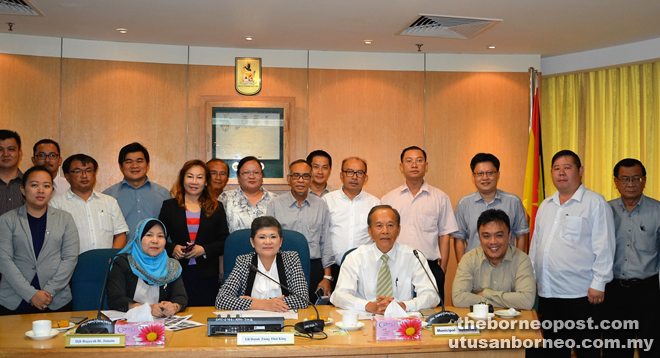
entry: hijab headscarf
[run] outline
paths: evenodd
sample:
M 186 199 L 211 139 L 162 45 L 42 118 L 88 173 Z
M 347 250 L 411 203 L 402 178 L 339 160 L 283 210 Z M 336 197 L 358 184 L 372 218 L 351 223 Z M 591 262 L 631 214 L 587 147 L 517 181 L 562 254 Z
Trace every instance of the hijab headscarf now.
M 162 227 L 166 238 L 167 234 L 165 226 L 159 219 L 152 218 L 142 220 L 137 226 L 135 234 L 133 238 L 120 252 L 120 254 L 124 253 L 128 254 L 128 259 L 132 272 L 137 276 L 151 285 L 161 286 L 175 281 L 181 274 L 181 266 L 177 260 L 168 257 L 165 250 L 155 257 L 150 256 L 143 251 L 142 244 L 142 239 L 151 228 L 157 224 Z

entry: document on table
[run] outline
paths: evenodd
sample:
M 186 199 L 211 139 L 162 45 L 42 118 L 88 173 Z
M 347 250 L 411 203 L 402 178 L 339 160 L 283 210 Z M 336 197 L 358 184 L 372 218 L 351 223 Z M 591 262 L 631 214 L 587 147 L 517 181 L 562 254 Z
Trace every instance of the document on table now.
M 126 312 L 119 311 L 115 310 L 104 310 L 100 312 L 108 317 L 113 322 L 117 320 L 124 319 L 126 314 Z
M 298 320 L 298 314 L 295 310 L 290 310 L 286 312 L 276 312 L 260 310 L 250 310 L 248 311 L 218 311 L 213 313 L 221 317 L 227 317 L 227 315 L 232 318 L 237 316 L 245 318 L 262 317 L 284 317 L 284 319 L 291 319 Z

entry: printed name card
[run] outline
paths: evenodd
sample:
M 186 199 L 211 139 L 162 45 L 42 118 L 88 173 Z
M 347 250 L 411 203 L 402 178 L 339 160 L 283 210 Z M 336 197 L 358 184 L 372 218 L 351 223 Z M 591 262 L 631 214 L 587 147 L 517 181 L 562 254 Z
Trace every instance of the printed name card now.
M 432 327 L 433 337 L 460 336 L 476 335 L 480 335 L 480 330 L 475 325 L 471 324 L 462 325 L 464 324 L 434 324 Z
M 69 335 L 65 335 L 66 340 L 65 347 L 69 348 L 98 347 L 125 347 L 125 334 L 71 334 Z
M 290 332 L 246 332 L 244 333 L 237 333 L 237 346 L 262 345 L 294 345 L 294 333 Z

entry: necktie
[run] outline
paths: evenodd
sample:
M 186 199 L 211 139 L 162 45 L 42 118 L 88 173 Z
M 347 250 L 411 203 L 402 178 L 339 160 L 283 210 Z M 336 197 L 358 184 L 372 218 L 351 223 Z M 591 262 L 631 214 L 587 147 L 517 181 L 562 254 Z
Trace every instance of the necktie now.
M 391 275 L 389 267 L 387 263 L 389 256 L 384 253 L 381 257 L 383 263 L 378 273 L 377 286 L 377 296 L 391 297 L 393 296 Z

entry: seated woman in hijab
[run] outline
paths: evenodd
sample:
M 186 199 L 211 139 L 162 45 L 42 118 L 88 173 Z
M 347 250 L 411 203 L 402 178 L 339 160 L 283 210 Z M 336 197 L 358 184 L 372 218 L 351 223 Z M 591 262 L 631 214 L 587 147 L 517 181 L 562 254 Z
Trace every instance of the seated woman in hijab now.
M 307 284 L 298 254 L 294 251 L 279 251 L 282 243 L 282 227 L 276 219 L 270 216 L 263 216 L 255 219 L 251 225 L 251 236 L 250 241 L 256 252 L 238 256 L 233 269 L 227 280 L 220 289 L 216 299 L 216 308 L 230 310 L 242 310 L 255 309 L 279 312 L 285 312 L 290 309 L 304 308 L 308 306 L 308 291 Z M 263 273 L 292 290 L 296 295 L 291 294 L 267 278 L 250 269 L 250 265 L 254 265 Z
M 130 241 L 115 260 L 108 279 L 107 288 L 107 299 L 109 308 L 114 310 L 125 311 L 144 304 L 150 304 L 152 316 L 157 317 L 171 316 L 185 309 L 188 299 L 181 276 L 181 267 L 178 261 L 168 257 L 164 251 L 167 235 L 165 227 L 162 222 L 154 218 L 149 218 L 141 221 L 137 226 L 134 238 Z

